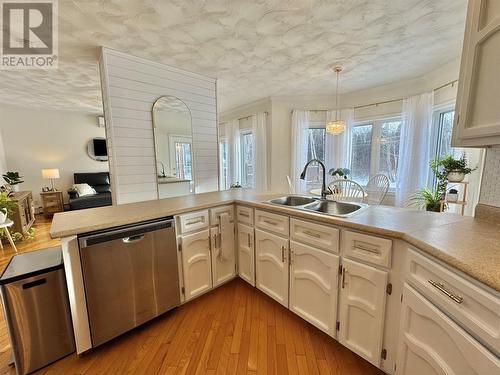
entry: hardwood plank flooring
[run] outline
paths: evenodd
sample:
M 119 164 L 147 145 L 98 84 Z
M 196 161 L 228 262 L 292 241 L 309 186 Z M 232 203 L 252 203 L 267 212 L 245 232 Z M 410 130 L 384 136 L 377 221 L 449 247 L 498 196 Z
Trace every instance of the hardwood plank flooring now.
M 126 334 L 103 345 L 82 356 L 71 355 L 37 372 L 45 375 L 64 374 L 264 374 L 305 374 L 356 375 L 383 374 L 382 372 L 267 296 L 240 279 L 236 279 Z M 29 243 L 20 244 L 19 251 L 29 251 L 59 244 L 58 240 L 51 240 L 48 234 L 50 220 L 37 218 L 37 237 Z M 10 350 L 3 314 L 0 318 L 0 374 L 15 374 L 15 368 L 8 366 Z M 0 255 L 0 265 L 2 269 L 12 254 L 12 250 L 5 246 L 5 252 Z

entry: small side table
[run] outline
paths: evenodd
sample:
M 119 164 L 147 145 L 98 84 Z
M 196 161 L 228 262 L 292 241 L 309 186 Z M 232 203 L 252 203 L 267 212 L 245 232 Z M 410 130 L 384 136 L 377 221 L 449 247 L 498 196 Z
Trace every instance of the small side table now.
M 42 192 L 40 193 L 42 201 L 43 208 L 43 212 L 44 216 L 49 217 L 55 213 L 64 211 L 63 194 L 61 191 L 50 191 L 46 192 Z
M 12 220 L 8 219 L 3 223 L 0 223 L 0 228 L 3 229 L 6 234 L 8 240 L 11 245 L 15 251 L 16 253 L 17 251 L 17 249 L 12 238 L 8 229 L 8 227 L 12 226 L 14 223 Z M 3 250 L 4 250 L 2 243 L 0 239 L 0 249 Z

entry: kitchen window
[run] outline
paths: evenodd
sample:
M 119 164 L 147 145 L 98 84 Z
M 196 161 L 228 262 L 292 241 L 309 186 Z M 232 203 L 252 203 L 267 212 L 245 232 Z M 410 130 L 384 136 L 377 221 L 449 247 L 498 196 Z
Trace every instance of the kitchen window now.
M 228 156 L 229 158 L 228 149 L 228 144 L 227 139 L 222 138 L 219 143 L 219 150 L 220 160 L 219 158 L 220 166 L 219 164 L 220 172 L 220 190 L 228 190 L 230 187 L 229 175 L 228 164 Z
M 250 131 L 241 133 L 240 141 L 241 159 L 241 183 L 242 187 L 246 188 L 250 188 L 254 187 L 254 134 Z
M 307 129 L 308 133 L 308 147 L 307 160 L 318 159 L 325 163 L 326 133 L 325 124 L 321 124 L 315 127 L 313 126 Z M 320 167 L 318 163 L 314 163 L 309 166 L 307 173 L 307 180 L 306 184 L 307 190 L 309 190 L 315 187 L 321 182 L 322 176 L 322 172 Z
M 358 124 L 352 128 L 351 137 L 351 173 L 350 178 L 362 185 L 366 185 L 371 177 L 380 173 L 384 174 L 390 179 L 390 188 L 394 189 L 396 187 L 398 163 L 399 159 L 399 147 L 401 127 L 401 118 L 392 118 L 394 119 L 381 120 Z

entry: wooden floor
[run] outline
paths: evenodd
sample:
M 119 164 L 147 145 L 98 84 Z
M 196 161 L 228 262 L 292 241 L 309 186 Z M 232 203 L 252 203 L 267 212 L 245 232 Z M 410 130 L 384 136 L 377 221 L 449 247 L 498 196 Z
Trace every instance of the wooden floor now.
M 73 354 L 41 370 L 39 374 L 232 374 L 340 374 L 352 375 L 382 374 L 382 372 L 256 289 L 239 279 L 237 279 L 160 317 L 80 357 Z M 2 350 L 0 357 L 0 374 L 15 374 L 14 369 L 7 364 L 10 351 L 3 316 L 0 322 L 0 343 Z M 46 243 L 41 247 L 54 246 L 51 241 L 43 242 L 41 230 L 37 233 L 41 237 L 32 243 L 34 248 L 37 244 Z M 22 246 L 23 251 L 29 251 L 29 247 Z M 39 221 L 40 229 L 44 225 Z M 2 265 L 7 261 L 2 258 Z

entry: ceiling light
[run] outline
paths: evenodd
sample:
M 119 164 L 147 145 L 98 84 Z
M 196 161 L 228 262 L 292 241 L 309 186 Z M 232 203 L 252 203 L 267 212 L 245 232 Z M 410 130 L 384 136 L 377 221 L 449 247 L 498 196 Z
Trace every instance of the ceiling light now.
M 326 132 L 334 135 L 338 135 L 344 132 L 346 127 L 345 121 L 339 119 L 339 106 L 338 102 L 339 88 L 339 76 L 343 69 L 341 66 L 337 66 L 332 69 L 336 72 L 336 84 L 335 103 L 336 101 L 335 108 L 335 120 L 327 122 L 326 128 Z

